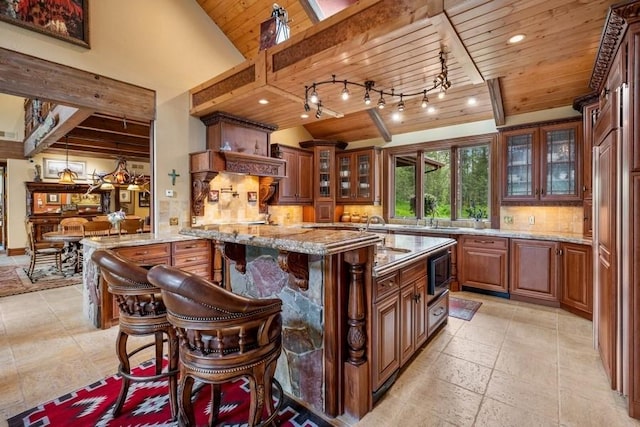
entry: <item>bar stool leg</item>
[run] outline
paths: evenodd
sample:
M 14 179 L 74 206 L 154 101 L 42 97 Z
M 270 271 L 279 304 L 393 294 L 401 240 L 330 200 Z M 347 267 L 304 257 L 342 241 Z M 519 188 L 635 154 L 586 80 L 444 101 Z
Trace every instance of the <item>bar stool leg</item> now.
M 196 426 L 195 421 L 195 417 L 191 401 L 191 397 L 194 378 L 188 374 L 181 370 L 180 375 L 179 391 L 180 405 L 179 426 L 184 427 Z
M 118 416 L 122 408 L 128 392 L 129 387 L 131 380 L 127 377 L 130 372 L 130 365 L 126 347 L 128 336 L 126 332 L 119 330 L 116 342 L 116 352 L 119 362 L 119 372 L 127 375 L 122 375 L 122 384 L 120 392 L 112 413 L 114 417 Z
M 169 327 L 166 332 L 168 336 L 168 356 L 169 360 L 168 367 L 169 372 L 177 372 L 179 363 L 179 344 L 177 335 L 175 330 L 173 327 Z M 170 404 L 172 420 L 176 420 L 178 416 L 178 410 L 177 387 L 178 382 L 176 374 L 169 376 L 168 380 L 169 390 Z

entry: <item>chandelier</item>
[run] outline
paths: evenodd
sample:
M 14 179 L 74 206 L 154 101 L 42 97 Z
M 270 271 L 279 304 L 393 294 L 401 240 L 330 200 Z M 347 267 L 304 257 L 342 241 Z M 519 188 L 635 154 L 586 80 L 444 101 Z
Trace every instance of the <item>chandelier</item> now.
M 111 190 L 118 186 L 118 187 L 127 186 L 127 190 L 149 192 L 148 185 L 150 180 L 144 175 L 131 172 L 127 169 L 127 161 L 123 158 L 118 158 L 117 161 L 116 167 L 113 171 L 106 173 L 96 173 L 94 169 L 92 176 L 92 181 L 87 192 L 88 194 L 98 188 L 102 190 Z
M 341 92 L 341 98 L 345 101 L 349 99 L 351 94 L 349 88 L 353 86 L 363 88 L 364 90 L 363 102 L 369 106 L 372 102 L 372 96 L 377 98 L 377 108 L 384 109 L 386 105 L 385 96 L 392 99 L 399 98 L 399 101 L 396 107 L 399 113 L 403 112 L 405 108 L 404 98 L 409 98 L 422 95 L 420 104 L 422 108 L 426 108 L 429 104 L 428 93 L 438 90 L 438 98 L 443 99 L 447 90 L 451 87 L 451 83 L 448 78 L 448 70 L 444 51 L 440 51 L 439 56 L 441 71 L 433 80 L 433 85 L 420 91 L 410 93 L 396 92 L 393 88 L 389 91 L 375 88 L 375 82 L 372 80 L 368 80 L 363 83 L 336 79 L 336 75 L 332 75 L 332 79 L 318 82 L 314 82 L 309 86 L 305 86 L 305 97 L 304 110 L 308 113 L 311 109 L 310 103 L 316 105 L 316 112 L 315 116 L 318 120 L 322 114 L 322 102 L 318 92 L 318 88 L 327 84 L 336 84 L 343 85 Z
M 59 180 L 58 182 L 62 184 L 75 184 L 75 179 L 78 179 L 78 174 L 69 168 L 68 155 L 68 136 L 66 136 L 65 139 L 66 163 L 66 167 L 58 173 Z

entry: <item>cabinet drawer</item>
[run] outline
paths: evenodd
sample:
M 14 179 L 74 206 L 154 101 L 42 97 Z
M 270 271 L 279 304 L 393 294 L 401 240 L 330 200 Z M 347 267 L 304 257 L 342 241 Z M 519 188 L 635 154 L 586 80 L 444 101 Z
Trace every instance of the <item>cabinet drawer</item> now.
M 446 320 L 448 315 L 449 299 L 449 291 L 445 291 L 436 301 L 429 306 L 428 311 L 428 337 Z
M 487 249 L 508 249 L 508 238 L 502 238 L 486 236 L 465 236 L 460 239 L 460 246 L 468 246 L 481 247 Z
M 181 254 L 200 251 L 207 252 L 210 250 L 210 241 L 203 239 L 201 240 L 193 240 L 177 242 L 172 242 L 172 250 L 174 256 Z
M 204 265 L 203 263 L 199 265 L 181 266 L 180 269 L 194 274 L 209 280 L 211 279 L 211 266 L 208 264 Z
M 402 286 L 409 283 L 414 281 L 419 278 L 426 276 L 426 261 L 421 261 L 413 264 L 405 268 L 400 271 L 400 282 Z
M 211 263 L 211 259 L 210 252 L 206 251 L 204 252 L 185 253 L 173 256 L 173 265 L 176 267 L 181 268 L 185 266 L 197 264 L 202 265 L 207 265 Z
M 166 243 L 162 244 L 157 244 L 120 248 L 114 250 L 114 251 L 124 257 L 134 261 L 147 263 L 152 260 L 164 259 L 166 264 L 170 264 L 171 254 L 170 243 Z
M 374 285 L 374 291 L 373 300 L 377 301 L 392 293 L 397 292 L 399 288 L 399 284 L 397 274 L 393 273 L 388 275 L 377 278 Z

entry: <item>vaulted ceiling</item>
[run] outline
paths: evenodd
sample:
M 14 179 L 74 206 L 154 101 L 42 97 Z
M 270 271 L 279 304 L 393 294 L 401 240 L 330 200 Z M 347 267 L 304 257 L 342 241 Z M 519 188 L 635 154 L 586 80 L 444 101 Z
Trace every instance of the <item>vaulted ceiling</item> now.
M 316 138 L 349 141 L 380 137 L 387 139 L 392 135 L 494 118 L 500 126 L 508 116 L 571 105 L 574 99 L 590 92 L 589 82 L 608 8 L 617 1 L 605 0 L 362 0 L 356 3 L 345 0 L 345 9 L 318 23 L 317 9 L 323 2 L 312 4 L 307 0 L 285 0 L 277 3 L 288 11 L 291 39 L 259 52 L 260 24 L 271 16 L 273 1 L 196 0 L 248 61 L 192 90 L 192 97 L 199 91 L 201 106 L 192 101 L 192 114 L 201 116 L 217 110 L 286 128 L 302 125 Z M 399 122 L 390 118 L 398 99 L 387 100 L 387 108 L 380 110 L 364 105 L 361 94 L 352 93 L 350 101 L 340 100 L 341 84 L 318 87 L 324 110 L 319 120 L 314 117 L 314 105 L 307 119 L 302 117 L 306 86 L 332 78 L 360 82 L 372 80 L 377 88 L 399 92 L 419 92 L 429 87 L 440 70 L 439 51 L 445 51 L 451 87 L 442 101 L 429 93 L 432 114 L 418 106 L 422 96 L 404 100 L 407 106 Z M 244 87 L 233 87 L 233 81 L 246 64 L 256 67 L 256 81 Z M 223 81 L 234 89 L 210 92 L 205 89 Z M 507 39 L 516 34 L 526 35 L 522 42 L 512 45 Z M 257 103 L 259 97 L 270 101 L 266 107 Z M 475 98 L 475 105 L 469 105 L 469 98 Z

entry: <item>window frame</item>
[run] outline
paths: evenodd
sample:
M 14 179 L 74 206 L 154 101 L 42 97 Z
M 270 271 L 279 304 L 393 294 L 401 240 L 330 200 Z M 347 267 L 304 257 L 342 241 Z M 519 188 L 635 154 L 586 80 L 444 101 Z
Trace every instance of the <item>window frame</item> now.
M 395 178 L 394 169 L 396 156 L 416 154 L 421 160 L 417 162 L 416 173 L 416 188 L 423 188 L 424 170 L 424 153 L 428 151 L 451 149 L 450 161 L 452 170 L 450 178 L 452 189 L 457 188 L 458 170 L 458 148 L 465 148 L 484 144 L 489 145 L 489 160 L 490 164 L 489 191 L 490 216 L 488 218 L 492 228 L 499 228 L 500 190 L 498 183 L 500 170 L 499 165 L 498 133 L 478 135 L 412 144 L 386 148 L 384 152 L 384 175 L 385 179 L 384 194 L 384 215 L 387 221 L 395 220 L 395 202 Z M 451 221 L 457 220 L 456 216 L 457 208 L 456 191 L 451 190 Z M 416 219 L 421 220 L 425 218 L 423 203 L 416 203 Z

